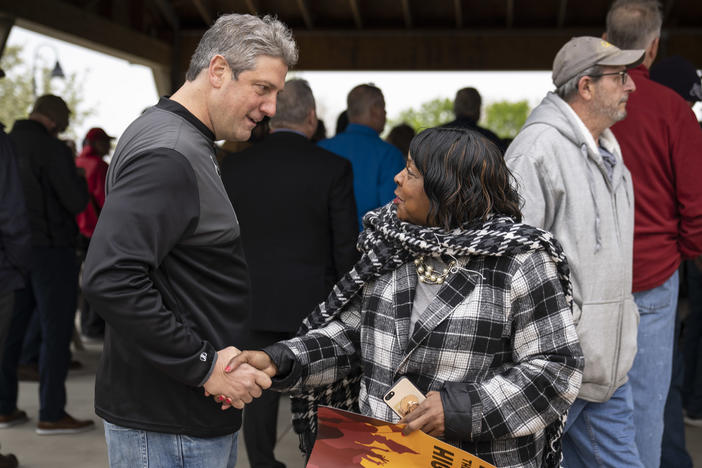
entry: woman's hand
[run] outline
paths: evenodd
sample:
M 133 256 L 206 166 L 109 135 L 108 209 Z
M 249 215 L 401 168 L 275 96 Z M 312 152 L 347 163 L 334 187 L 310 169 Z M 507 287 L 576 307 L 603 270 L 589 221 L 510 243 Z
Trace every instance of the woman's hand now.
M 432 391 L 427 394 L 427 398 L 417 407 L 398 422 L 398 424 L 407 424 L 402 431 L 403 435 L 408 435 L 416 430 L 421 430 L 427 434 L 436 437 L 442 437 L 444 434 L 444 411 L 443 406 L 439 392 Z
M 243 365 L 247 364 L 256 369 L 264 373 L 271 378 L 275 376 L 277 372 L 277 368 L 266 352 L 246 350 L 230 358 L 224 370 L 224 374 L 229 374 L 234 372 Z M 233 406 L 240 408 L 232 403 L 232 400 L 223 395 L 218 395 L 214 397 L 215 401 L 222 404 L 222 410 L 226 410 Z

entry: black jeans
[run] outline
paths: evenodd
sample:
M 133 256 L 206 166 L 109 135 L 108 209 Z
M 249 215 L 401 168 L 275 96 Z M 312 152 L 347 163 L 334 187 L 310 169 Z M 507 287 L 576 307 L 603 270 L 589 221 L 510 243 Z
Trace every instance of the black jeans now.
M 14 310 L 0 370 L 0 414 L 10 414 L 17 408 L 18 385 L 17 376 L 17 368 L 22 348 L 22 342 L 34 308 L 39 315 L 42 338 L 39 366 L 40 380 L 40 407 L 39 420 L 44 421 L 55 421 L 63 417 L 66 400 L 65 381 L 70 360 L 70 342 L 72 335 L 76 304 L 78 274 L 74 249 L 70 247 L 33 247 L 32 258 L 32 267 L 26 287 L 16 292 Z

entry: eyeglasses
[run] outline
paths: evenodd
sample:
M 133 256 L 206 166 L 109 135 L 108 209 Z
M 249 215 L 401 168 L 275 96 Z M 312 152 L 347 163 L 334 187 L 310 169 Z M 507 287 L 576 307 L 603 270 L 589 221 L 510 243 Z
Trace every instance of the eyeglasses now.
M 607 73 L 588 75 L 591 77 L 598 77 L 614 75 L 619 75 L 620 77 L 622 86 L 626 85 L 628 78 L 628 74 L 626 70 L 623 70 L 618 72 Z

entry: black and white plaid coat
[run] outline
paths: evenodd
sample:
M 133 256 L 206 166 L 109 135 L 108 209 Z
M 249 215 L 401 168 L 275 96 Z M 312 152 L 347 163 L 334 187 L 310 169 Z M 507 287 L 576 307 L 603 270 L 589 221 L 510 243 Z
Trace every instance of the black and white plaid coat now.
M 292 367 L 291 373 L 274 379 L 274 389 L 317 387 L 337 381 L 349 372 L 359 358 L 363 374 L 360 387 L 359 403 L 361 414 L 393 422 L 399 419 L 383 401 L 383 396 L 400 377 L 406 376 L 423 392 L 440 391 L 444 408 L 447 441 L 500 467 L 538 467 L 541 463 L 545 427 L 562 416 L 576 398 L 580 385 L 584 360 L 554 263 L 542 249 L 513 255 L 459 257 L 460 270 L 449 277 L 409 334 L 410 319 L 417 279 L 414 263 L 408 262 L 366 284 L 337 317 L 324 327 L 274 346 L 274 360 L 288 359 L 288 365 L 278 361 L 279 368 Z M 281 354 L 282 344 L 288 348 Z

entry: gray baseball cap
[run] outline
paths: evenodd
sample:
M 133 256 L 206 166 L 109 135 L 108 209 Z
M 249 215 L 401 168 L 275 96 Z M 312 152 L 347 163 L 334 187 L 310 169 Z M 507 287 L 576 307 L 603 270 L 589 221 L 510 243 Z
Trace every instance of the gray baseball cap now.
M 596 65 L 609 66 L 624 66 L 628 69 L 637 66 L 643 62 L 645 50 L 622 50 L 601 38 L 585 36 L 571 38 L 557 53 L 553 63 L 552 78 L 554 84 L 558 87 L 588 68 Z

